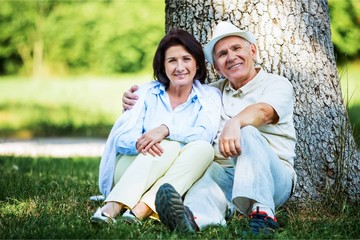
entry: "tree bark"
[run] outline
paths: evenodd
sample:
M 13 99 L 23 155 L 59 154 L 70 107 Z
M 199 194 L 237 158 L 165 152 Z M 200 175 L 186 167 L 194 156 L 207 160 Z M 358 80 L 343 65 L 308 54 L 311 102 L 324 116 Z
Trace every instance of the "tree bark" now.
M 294 88 L 296 100 L 294 112 L 294 119 L 298 141 L 296 149 L 295 169 L 298 175 L 298 182 L 294 198 L 300 199 L 315 198 L 321 197 L 325 194 L 339 194 L 344 192 L 352 199 L 360 199 L 360 162 L 346 110 L 342 97 L 331 36 L 329 12 L 326 0 L 233 0 L 166 0 L 166 31 L 174 27 L 184 29 L 190 32 L 203 44 L 210 40 L 214 26 L 221 20 L 230 21 L 239 27 L 253 32 L 257 38 L 260 61 L 264 69 L 270 72 L 284 76 L 290 80 Z M 218 78 L 209 64 L 210 82 Z

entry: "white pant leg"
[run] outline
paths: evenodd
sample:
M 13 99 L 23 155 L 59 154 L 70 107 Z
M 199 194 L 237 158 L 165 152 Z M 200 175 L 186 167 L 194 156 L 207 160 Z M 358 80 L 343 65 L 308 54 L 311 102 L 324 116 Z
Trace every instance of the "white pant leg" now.
M 248 126 L 241 129 L 241 155 L 237 158 L 236 162 L 233 195 L 233 203 L 239 211 L 245 214 L 249 214 L 252 209 L 252 202 L 258 202 L 270 208 L 275 214 L 275 206 L 281 205 L 289 198 L 292 186 L 292 173 L 286 164 L 281 161 L 264 138 L 257 129 L 251 126 Z
M 121 177 L 129 166 L 130 166 L 132 162 L 136 159 L 137 155 L 133 155 L 129 156 L 125 155 L 118 155 L 117 158 L 117 162 L 114 174 L 114 185 L 119 181 Z
M 202 176 L 207 168 L 213 160 L 214 156 L 214 151 L 212 145 L 206 141 L 202 140 L 199 140 L 189 143 L 182 148 L 179 155 L 166 172 L 164 176 L 157 180 L 155 184 L 151 187 L 149 191 L 145 193 L 141 200 L 141 201 L 145 203 L 155 212 L 155 200 L 156 194 L 161 185 L 168 183 L 172 185 L 177 191 L 182 196 L 194 183 L 197 180 Z
M 233 168 L 225 169 L 217 163 L 213 162 L 202 177 L 190 188 L 184 199 L 184 205 L 188 206 L 193 213 L 195 218 L 195 221 L 201 230 L 208 226 L 217 225 L 226 225 L 226 217 L 231 198 L 231 194 L 233 181 Z
M 149 154 L 146 155 L 142 154 L 137 155 L 136 159 L 131 164 L 125 171 L 123 175 L 106 198 L 105 202 L 113 201 L 121 203 L 131 208 L 132 208 L 138 203 L 142 196 L 154 183 L 157 180 L 162 176 L 176 159 L 181 149 L 181 145 L 180 142 L 163 140 L 160 144 L 164 150 L 163 155 L 154 157 Z

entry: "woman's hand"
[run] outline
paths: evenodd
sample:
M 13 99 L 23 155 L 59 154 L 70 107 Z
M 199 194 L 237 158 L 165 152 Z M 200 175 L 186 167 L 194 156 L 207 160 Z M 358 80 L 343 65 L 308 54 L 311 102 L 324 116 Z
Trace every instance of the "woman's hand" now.
M 160 126 L 150 130 L 142 135 L 138 140 L 136 144 L 137 150 L 145 155 L 146 155 L 147 152 L 153 156 L 161 156 L 164 150 L 163 149 L 160 145 L 161 140 L 162 140 L 167 136 L 169 135 L 169 131 L 166 125 L 160 125 Z
M 138 90 L 138 86 L 137 85 L 133 85 L 131 88 L 123 93 L 122 101 L 122 105 L 124 110 L 130 110 L 135 104 L 138 97 L 134 92 Z

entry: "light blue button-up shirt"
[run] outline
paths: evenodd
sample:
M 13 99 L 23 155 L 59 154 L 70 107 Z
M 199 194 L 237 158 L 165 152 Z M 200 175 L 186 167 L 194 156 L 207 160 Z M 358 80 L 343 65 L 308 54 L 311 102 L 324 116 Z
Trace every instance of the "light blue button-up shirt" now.
M 138 139 L 144 133 L 163 124 L 167 126 L 169 130 L 169 135 L 167 139 L 178 141 L 185 144 L 195 140 L 205 140 L 211 143 L 213 136 L 213 132 L 214 130 L 208 117 L 200 103 L 198 97 L 193 89 L 186 102 L 173 109 L 172 109 L 169 98 L 164 86 L 160 84 L 148 91 L 138 119 L 132 119 L 136 122 L 135 127 L 117 137 L 116 146 L 117 153 L 125 155 L 133 155 L 138 154 L 136 147 L 136 143 Z

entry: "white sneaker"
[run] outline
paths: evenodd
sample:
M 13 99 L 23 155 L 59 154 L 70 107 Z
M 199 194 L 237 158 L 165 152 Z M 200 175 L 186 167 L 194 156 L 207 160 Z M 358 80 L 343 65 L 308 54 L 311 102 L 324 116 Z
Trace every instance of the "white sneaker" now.
M 98 208 L 96 212 L 94 214 L 90 219 L 90 222 L 93 223 L 103 223 L 112 224 L 116 223 L 116 220 L 109 215 L 108 213 L 104 212 L 102 213 L 100 208 Z
M 95 196 L 91 196 L 89 199 L 90 201 L 99 202 L 103 202 L 105 199 L 106 198 L 102 195 L 93 195 Z
M 136 217 L 130 210 L 126 210 L 122 216 L 122 221 L 126 222 L 127 223 L 133 224 L 142 225 L 142 224 L 141 220 Z

